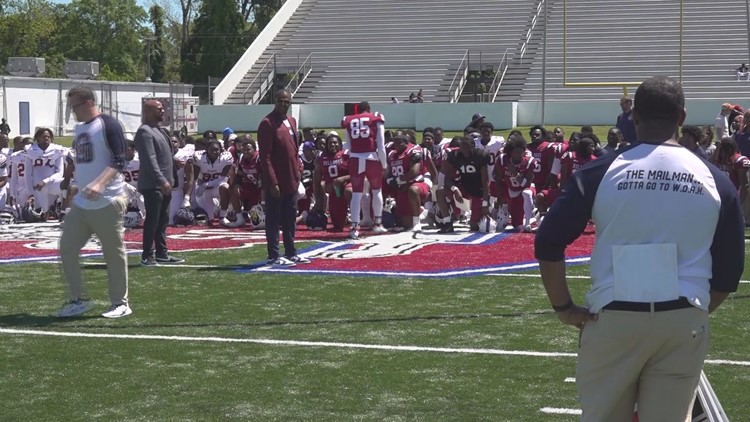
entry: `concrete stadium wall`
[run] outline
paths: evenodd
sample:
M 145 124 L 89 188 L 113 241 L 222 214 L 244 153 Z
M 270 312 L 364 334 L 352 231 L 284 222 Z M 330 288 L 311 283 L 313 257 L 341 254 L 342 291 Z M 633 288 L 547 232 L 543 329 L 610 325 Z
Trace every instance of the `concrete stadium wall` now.
M 541 122 L 541 102 L 519 102 L 517 103 L 467 103 L 373 104 L 373 109 L 386 115 L 386 128 L 414 128 L 418 130 L 431 126 L 441 126 L 447 131 L 460 131 L 467 125 L 474 113 L 481 113 L 499 129 L 506 129 L 516 126 L 529 126 Z M 547 102 L 545 113 L 545 124 L 550 125 L 615 125 L 617 115 L 621 112 L 618 98 L 611 101 L 563 102 Z M 198 111 L 198 122 L 199 132 L 208 129 L 218 130 L 228 126 L 238 131 L 255 131 L 261 119 L 272 110 L 272 105 L 247 106 L 243 105 L 199 106 Z M 317 128 L 338 128 L 344 112 L 344 104 L 302 104 L 293 106 L 293 115 L 298 118 L 300 126 L 309 126 Z M 708 100 L 687 100 L 687 117 L 686 124 L 703 125 L 712 125 L 722 103 L 728 102 L 746 107 L 750 106 L 750 100 L 735 99 L 719 100 Z
M 498 128 L 509 128 L 514 126 L 515 107 L 514 103 L 424 103 L 422 104 L 373 104 L 373 109 L 384 114 L 386 118 L 386 127 L 397 128 L 415 128 L 419 130 L 429 126 L 440 126 L 447 131 L 461 131 L 469 122 L 474 113 L 481 113 Z M 198 108 L 198 124 L 199 132 L 209 129 L 218 130 L 228 126 L 237 131 L 255 131 L 263 117 L 272 110 L 273 105 L 231 105 L 215 106 L 205 105 Z M 298 118 L 300 126 L 309 126 L 317 128 L 338 128 L 344 113 L 344 104 L 302 104 L 293 106 L 293 115 Z M 294 115 L 294 110 L 298 110 L 298 114 Z

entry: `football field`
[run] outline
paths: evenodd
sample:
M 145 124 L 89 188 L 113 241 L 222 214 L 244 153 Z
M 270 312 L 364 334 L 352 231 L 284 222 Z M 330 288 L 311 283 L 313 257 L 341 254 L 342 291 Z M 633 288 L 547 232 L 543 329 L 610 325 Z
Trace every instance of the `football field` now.
M 559 323 L 549 305 L 537 272 L 534 268 L 465 277 L 373 276 L 357 273 L 266 273 L 253 270 L 253 264 L 265 260 L 265 246 L 257 243 L 238 249 L 213 249 L 180 253 L 189 266 L 139 268 L 137 254 L 130 257 L 130 298 L 134 313 L 125 319 L 107 320 L 97 316 L 107 307 L 105 268 L 97 258 L 86 260 L 86 274 L 97 311 L 66 321 L 49 316 L 63 303 L 63 288 L 57 263 L 11 263 L 0 267 L 0 393 L 0 421 L 84 420 L 137 420 L 416 421 L 460 420 L 473 421 L 570 421 L 579 419 L 574 382 L 578 330 Z M 750 285 L 746 280 L 711 318 L 713 342 L 705 370 L 730 420 L 744 420 L 750 413 L 750 349 Z M 589 284 L 587 265 L 569 266 L 571 291 L 580 303 Z M 509 254 L 506 242 L 487 245 L 485 254 Z M 464 259 L 458 253 L 431 257 L 438 262 Z M 393 255 L 393 267 L 399 267 L 409 256 Z M 301 244 L 311 250 L 318 242 Z

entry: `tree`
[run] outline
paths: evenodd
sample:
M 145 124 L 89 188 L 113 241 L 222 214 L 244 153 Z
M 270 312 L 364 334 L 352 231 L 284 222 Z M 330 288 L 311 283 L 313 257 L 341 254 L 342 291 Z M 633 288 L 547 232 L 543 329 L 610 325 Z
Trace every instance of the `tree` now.
M 57 34 L 57 21 L 62 16 L 60 6 L 52 5 L 43 0 L 28 0 L 23 2 L 17 1 L 11 1 L 4 4 L 0 18 L 0 46 L 0 68 L 6 65 L 8 57 L 43 57 L 47 59 L 45 76 L 57 77 L 62 73 L 62 65 L 56 60 L 49 60 L 50 56 L 59 57 L 59 50 L 55 42 Z
M 243 39 L 244 33 L 244 20 L 238 9 L 236 0 L 213 0 L 203 2 L 198 15 L 194 22 L 194 26 L 181 65 L 181 73 L 184 81 L 199 83 L 205 82 L 209 76 L 224 76 L 232 67 L 244 51 L 246 45 Z M 207 92 L 200 93 L 205 97 Z
M 132 0 L 73 0 L 70 4 L 65 6 L 65 14 L 61 21 L 60 48 L 69 59 L 98 61 L 102 66 L 106 64 L 110 71 L 109 76 L 121 80 L 143 80 L 143 56 L 142 41 L 150 34 L 143 25 L 147 17 L 145 11 Z
M 153 43 L 149 43 L 149 52 L 150 58 L 149 62 L 151 66 L 150 75 L 153 82 L 165 82 L 165 57 L 163 45 L 164 25 L 164 10 L 156 4 L 150 8 L 149 12 L 154 31 Z

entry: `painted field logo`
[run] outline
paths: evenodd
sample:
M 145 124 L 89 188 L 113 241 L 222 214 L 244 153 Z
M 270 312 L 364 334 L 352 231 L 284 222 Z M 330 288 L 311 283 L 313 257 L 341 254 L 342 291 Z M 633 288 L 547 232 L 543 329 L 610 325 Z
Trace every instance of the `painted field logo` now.
M 261 262 L 237 270 L 244 272 L 279 273 L 414 277 L 457 277 L 533 268 L 537 265 L 533 255 L 534 234 L 512 233 L 469 233 L 466 228 L 458 228 L 456 233 L 440 234 L 430 230 L 416 235 L 409 232 L 371 236 L 366 230 L 360 240 L 348 241 L 346 232 L 339 233 L 311 231 L 299 226 L 296 239 L 303 242 L 316 242 L 313 246 L 300 251 L 301 255 L 314 259 L 311 264 L 285 269 L 269 268 Z M 40 223 L 0 226 L 0 264 L 56 260 L 59 255 L 58 248 L 61 229 L 58 223 Z M 264 231 L 200 227 L 168 228 L 169 251 L 218 250 L 245 248 L 266 243 Z M 569 262 L 587 262 L 594 243 L 593 233 L 587 233 L 567 248 Z M 125 234 L 126 247 L 131 254 L 140 253 L 142 230 L 128 230 Z M 102 250 L 97 238 L 92 238 L 81 251 L 82 257 L 99 256 Z
M 512 233 L 480 233 L 458 232 L 450 234 L 439 234 L 430 231 L 416 235 L 409 232 L 368 237 L 348 242 L 323 242 L 302 252 L 304 256 L 312 259 L 312 263 L 291 268 L 279 269 L 260 266 L 251 270 L 240 271 L 342 275 L 432 277 L 460 277 L 531 268 L 537 267 L 533 254 L 534 234 Z M 568 262 L 587 262 L 594 243 L 594 234 L 586 234 L 568 248 Z

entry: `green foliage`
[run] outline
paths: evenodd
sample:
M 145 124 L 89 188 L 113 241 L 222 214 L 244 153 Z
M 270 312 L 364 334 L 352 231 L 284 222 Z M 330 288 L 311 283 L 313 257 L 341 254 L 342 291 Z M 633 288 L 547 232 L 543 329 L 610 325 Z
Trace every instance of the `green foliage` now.
M 141 45 L 143 32 L 143 24 L 146 19 L 146 12 L 133 0 L 73 0 L 66 8 L 66 12 L 60 24 L 60 47 L 69 59 L 99 61 L 101 74 L 106 64 L 111 73 L 107 77 L 136 81 L 143 79 L 143 58 Z
M 188 82 L 205 83 L 208 76 L 220 77 L 225 75 L 237 61 L 247 47 L 243 40 L 244 28 L 244 21 L 239 11 L 235 0 L 215 0 L 203 2 L 194 24 L 194 28 L 189 40 L 186 53 L 183 57 L 181 72 L 184 81 Z
M 149 11 L 150 19 L 154 29 L 153 36 L 154 39 L 149 52 L 150 56 L 150 75 L 153 82 L 165 82 L 165 61 L 166 59 L 163 46 L 164 40 L 164 12 L 162 8 L 157 5 L 153 5 Z

